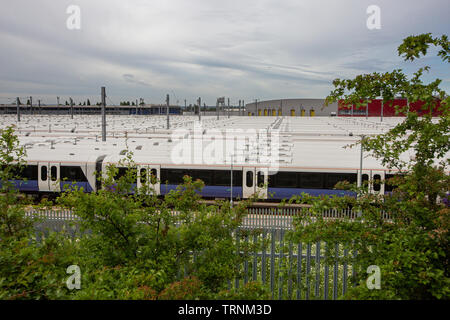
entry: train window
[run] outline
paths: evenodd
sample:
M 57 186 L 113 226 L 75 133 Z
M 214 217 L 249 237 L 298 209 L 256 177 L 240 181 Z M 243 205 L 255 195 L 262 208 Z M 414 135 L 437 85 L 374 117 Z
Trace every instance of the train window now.
M 362 177 L 362 182 L 363 186 L 365 183 L 366 185 L 369 179 L 368 176 L 368 174 L 363 174 Z
M 41 169 L 41 179 L 42 181 L 46 181 L 47 179 L 47 166 L 42 166 Z
M 51 181 L 56 181 L 57 179 L 57 168 L 56 166 L 52 166 L 51 169 L 51 173 L 50 171 L 51 177 Z
M 185 174 L 186 173 L 182 170 L 178 169 L 169 169 L 167 173 L 167 179 L 169 184 L 173 184 L 178 185 L 183 183 L 183 177 Z
M 168 183 L 168 171 L 170 170 L 166 169 L 160 169 L 161 183 Z
M 82 167 L 76 166 L 61 166 L 60 168 L 60 172 L 61 180 L 80 182 L 87 182 L 87 179 L 84 173 L 81 168 Z
M 323 187 L 323 182 L 324 174 L 322 173 L 306 173 L 304 172 L 299 174 L 300 183 L 299 184 L 300 188 L 313 189 L 322 189 Z
M 389 180 L 395 176 L 396 175 L 390 174 L 386 174 L 385 177 L 385 192 L 391 192 L 397 187 L 394 185 L 392 184 L 394 183 Z
M 231 172 L 229 171 L 222 170 L 218 170 L 214 172 L 214 181 L 213 185 L 216 186 L 230 186 L 231 182 Z
M 214 179 L 211 183 L 211 185 L 218 186 L 230 186 L 231 184 L 231 171 L 225 170 L 218 170 L 214 171 Z M 236 186 L 242 186 L 242 173 L 243 172 L 234 170 L 233 173 L 233 185 Z
M 114 177 L 115 180 L 117 180 L 126 175 L 129 169 L 128 168 L 120 167 L 119 166 L 117 174 Z
M 38 169 L 37 165 L 19 166 L 15 165 L 13 166 L 12 166 L 10 174 L 11 174 L 14 179 L 21 179 L 25 178 L 28 180 L 37 180 L 38 178 Z M 4 170 L 6 166 L 3 166 L 2 169 Z
M 376 173 L 373 177 L 373 190 L 379 192 L 381 189 L 381 175 L 377 174 Z
M 205 185 L 212 185 L 213 179 L 212 180 L 213 174 L 213 172 L 209 170 L 193 170 L 187 174 L 191 176 L 194 181 L 198 179 L 202 180 L 203 181 Z
M 264 173 L 260 171 L 259 171 L 257 175 L 257 185 L 258 187 L 262 187 L 264 184 Z
M 150 183 L 152 184 L 156 184 L 157 182 L 157 170 L 155 169 L 151 169 L 150 172 Z
M 242 171 L 233 171 L 233 186 L 238 186 L 242 187 Z
M 275 174 L 269 174 L 268 177 L 268 186 L 269 188 L 274 187 L 275 187 L 276 183 Z
M 23 167 L 20 167 L 16 165 L 14 165 L 10 167 L 9 175 L 14 179 L 16 179 L 21 176 L 21 174 Z M 5 164 L 3 167 L 2 165 L 2 170 L 5 170 L 7 166 Z
M 333 189 L 338 182 L 341 182 L 346 181 L 350 183 L 355 183 L 357 179 L 357 174 L 343 173 L 328 173 L 326 176 L 326 181 L 325 188 L 328 189 Z
M 275 187 L 282 188 L 296 188 L 297 186 L 297 176 L 295 173 L 289 172 L 279 172 L 275 175 L 273 175 L 271 180 L 274 182 L 270 183 Z
M 147 175 L 147 169 L 143 168 L 141 168 L 140 171 L 140 181 L 143 185 L 144 184 L 146 183 Z
M 29 180 L 38 180 L 38 169 L 37 165 L 29 165 L 24 167 L 22 174 L 22 177 L 26 178 Z
M 251 171 L 247 171 L 246 176 L 246 186 L 250 188 L 251 187 L 253 187 L 253 172 Z

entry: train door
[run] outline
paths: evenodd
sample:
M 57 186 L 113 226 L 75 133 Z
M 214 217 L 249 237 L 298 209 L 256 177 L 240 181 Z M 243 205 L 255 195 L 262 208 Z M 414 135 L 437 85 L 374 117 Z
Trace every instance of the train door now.
M 383 170 L 363 170 L 362 175 L 362 181 L 363 185 L 368 184 L 368 191 L 371 193 L 379 194 L 384 194 L 385 186 L 383 182 L 385 178 L 385 175 Z M 358 179 L 359 177 L 360 172 L 358 170 Z
M 248 168 L 243 168 L 243 197 L 248 198 L 258 192 L 260 198 L 267 199 L 268 169 L 266 168 L 256 168 L 252 167 L 250 168 L 246 167 Z
M 248 198 L 252 196 L 255 192 L 255 168 L 244 167 L 243 170 L 243 196 L 244 198 Z
M 384 171 L 382 170 L 372 170 L 371 172 L 372 188 L 372 192 L 376 194 L 384 194 L 385 188 L 384 180 L 385 178 Z
M 161 170 L 160 165 L 149 165 L 149 179 L 150 187 L 154 190 L 155 190 L 156 195 L 160 195 L 160 174 Z
M 43 192 L 47 192 L 50 191 L 49 182 L 50 178 L 48 172 L 49 174 L 49 163 L 47 162 L 39 162 L 38 167 L 38 181 L 39 191 Z
M 268 191 L 268 187 L 267 189 L 268 183 L 268 168 L 256 168 L 255 173 L 256 171 L 256 181 L 255 192 L 263 199 L 267 199 Z
M 49 187 L 50 191 L 56 192 L 60 192 L 61 191 L 60 184 L 60 164 L 58 163 L 49 163 L 49 180 L 48 178 L 49 183 Z
M 95 191 L 97 191 L 101 190 L 102 186 L 102 178 L 103 180 L 102 173 L 103 172 L 102 167 L 103 161 L 106 156 L 107 155 L 102 155 L 96 159 L 95 170 L 96 175 L 95 176 Z
M 140 189 L 141 189 L 146 183 L 148 187 L 148 166 L 146 165 L 138 165 L 137 168 L 137 188 Z
M 371 174 L 370 170 L 363 170 L 362 173 L 362 184 L 363 186 L 368 185 L 369 191 L 370 192 L 371 190 L 369 180 L 371 176 Z M 360 187 L 359 183 L 360 179 L 360 175 L 361 173 L 358 169 L 358 187 Z
M 147 183 L 149 189 L 153 189 L 157 195 L 160 195 L 160 166 L 158 165 L 139 165 L 137 169 L 138 169 L 137 176 L 137 187 L 140 188 L 145 184 L 143 183 Z

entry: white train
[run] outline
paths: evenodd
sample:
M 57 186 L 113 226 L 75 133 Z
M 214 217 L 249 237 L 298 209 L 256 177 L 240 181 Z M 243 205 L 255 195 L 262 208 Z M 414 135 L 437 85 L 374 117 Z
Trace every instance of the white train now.
M 181 183 L 184 175 L 203 180 L 206 185 L 201 194 L 204 198 L 247 198 L 257 192 L 262 198 L 275 201 L 299 195 L 303 192 L 313 195 L 355 196 L 354 192 L 334 189 L 336 183 L 340 181 L 357 182 L 360 174 L 360 148 L 342 148 L 356 141 L 356 137 L 289 136 L 281 139 L 277 163 L 269 165 L 259 162 L 258 157 L 252 161 L 245 156 L 232 162 L 224 158 L 220 161 L 213 164 L 198 163 L 193 155 L 192 161 L 180 164 L 172 158 L 176 143 L 167 134 L 150 137 L 135 137 L 127 139 L 117 138 L 105 142 L 97 141 L 93 138 L 87 138 L 76 141 L 62 138 L 55 141 L 35 142 L 35 138 L 25 137 L 21 138 L 27 152 L 27 164 L 21 175 L 27 181 L 19 180 L 15 182 L 20 191 L 35 193 L 57 193 L 63 191 L 66 185 L 76 184 L 87 192 L 94 192 L 102 187 L 94 173 L 99 172 L 105 173 L 107 164 L 118 164 L 124 157 L 127 149 L 133 152 L 133 161 L 138 165 L 137 189 L 152 173 L 159 181 L 152 186 L 157 194 L 164 195 Z M 391 187 L 382 182 L 397 172 L 383 167 L 376 159 L 366 155 L 363 160 L 362 180 L 369 181 L 371 193 L 385 193 L 391 191 Z M 201 138 L 190 137 L 193 144 L 201 145 L 202 153 L 211 142 Z M 125 168 L 120 168 L 119 175 L 124 173 Z M 404 159 L 408 158 L 410 154 L 404 154 Z

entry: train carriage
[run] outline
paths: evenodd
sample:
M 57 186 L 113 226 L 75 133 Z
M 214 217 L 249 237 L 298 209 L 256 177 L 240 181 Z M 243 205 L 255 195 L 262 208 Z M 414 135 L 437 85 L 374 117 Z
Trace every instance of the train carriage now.
M 42 194 L 60 193 L 74 184 L 87 192 L 95 192 L 102 187 L 96 176 L 95 171 L 105 176 L 108 163 L 117 165 L 126 157 L 127 149 L 133 153 L 133 160 L 137 166 L 137 176 L 133 188 L 141 188 L 145 182 L 150 182 L 152 189 L 159 195 L 163 196 L 183 182 L 183 176 L 187 175 L 195 179 L 201 179 L 206 185 L 200 194 L 205 198 L 248 198 L 255 194 L 268 201 L 277 201 L 305 193 L 316 196 L 324 195 L 349 196 L 356 196 L 354 192 L 336 189 L 336 184 L 341 181 L 352 183 L 358 182 L 361 174 L 361 180 L 369 184 L 370 192 L 382 194 L 393 190 L 382 182 L 398 172 L 382 166 L 380 161 L 364 153 L 362 160 L 362 173 L 360 147 L 346 148 L 344 147 L 359 140 L 358 136 L 344 135 L 339 132 L 356 125 L 345 120 L 316 119 L 316 126 L 320 122 L 326 130 L 319 133 L 309 123 L 305 123 L 308 127 L 297 127 L 290 119 L 280 122 L 281 118 L 275 121 L 257 124 L 281 129 L 276 161 L 267 164 L 259 158 L 259 152 L 249 151 L 248 146 L 233 146 L 233 153 L 245 152 L 245 156 L 235 158 L 232 165 L 225 155 L 213 162 L 202 163 L 194 153 L 189 160 L 182 163 L 174 161 L 173 153 L 177 146 L 170 131 L 135 135 L 131 137 L 126 135 L 118 135 L 104 143 L 91 135 L 66 138 L 75 133 L 46 133 L 47 140 L 43 141 L 42 136 L 21 135 L 20 140 L 27 150 L 27 164 L 22 173 L 23 178 L 13 181 L 20 191 Z M 214 139 L 206 139 L 208 128 L 199 136 L 188 130 L 184 138 L 189 140 L 193 150 L 197 149 L 203 154 Z M 249 128 L 256 123 L 238 123 L 239 128 Z M 406 152 L 400 156 L 406 161 L 411 159 L 412 154 Z M 381 130 L 374 125 L 363 130 Z M 331 126 L 329 121 L 339 121 Z M 211 122 L 211 129 L 216 125 Z M 251 159 L 252 152 L 256 156 Z

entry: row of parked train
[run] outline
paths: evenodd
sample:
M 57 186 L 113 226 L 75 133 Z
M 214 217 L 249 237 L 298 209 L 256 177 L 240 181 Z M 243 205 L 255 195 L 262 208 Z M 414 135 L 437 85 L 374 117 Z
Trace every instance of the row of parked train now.
M 137 168 L 137 179 L 134 187 L 140 188 L 146 181 L 158 195 L 165 195 L 183 182 L 183 176 L 187 175 L 203 181 L 205 186 L 200 194 L 205 198 L 211 199 L 218 198 L 248 198 L 257 192 L 262 199 L 277 201 L 305 193 L 315 196 L 323 195 L 350 196 L 357 196 L 353 191 L 335 189 L 337 182 L 357 183 L 360 170 L 306 170 L 291 168 L 281 168 L 276 172 L 269 172 L 267 168 L 237 166 L 232 169 L 224 168 L 203 166 L 199 168 L 194 166 L 180 166 L 156 164 L 139 164 Z M 96 172 L 100 172 L 105 176 L 108 163 L 104 162 L 105 156 L 100 156 L 93 162 L 78 163 L 34 162 L 28 163 L 16 174 L 20 177 L 13 181 L 18 190 L 27 193 L 43 194 L 58 193 L 73 185 L 80 187 L 86 192 L 94 192 L 102 188 L 101 181 L 97 179 Z M 393 176 L 382 170 L 363 170 L 362 181 L 366 181 L 371 192 L 383 194 L 392 191 L 392 186 L 383 182 Z M 125 174 L 127 168 L 120 168 L 117 177 Z

